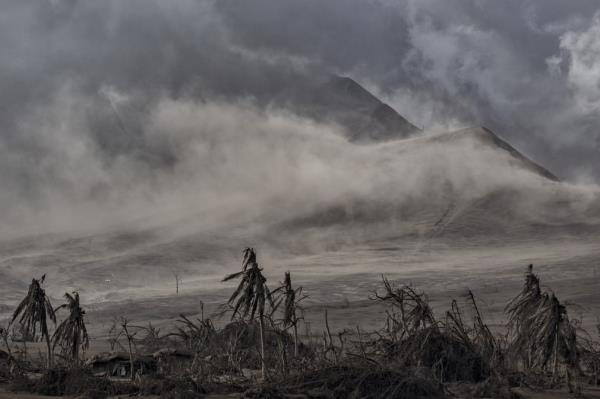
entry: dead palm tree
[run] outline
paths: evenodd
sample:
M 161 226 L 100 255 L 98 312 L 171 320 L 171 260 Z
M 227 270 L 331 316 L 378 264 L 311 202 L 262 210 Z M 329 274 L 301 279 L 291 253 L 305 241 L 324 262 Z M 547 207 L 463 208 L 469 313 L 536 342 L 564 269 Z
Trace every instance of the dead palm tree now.
M 532 265 L 529 265 L 522 292 L 507 305 L 506 309 L 509 314 L 509 327 L 512 331 L 512 339 L 511 348 L 514 352 L 526 355 L 526 367 L 532 367 L 547 368 L 552 358 L 552 372 L 556 375 L 559 359 L 563 361 L 568 368 L 576 367 L 578 359 L 576 329 L 569 319 L 566 308 L 553 293 L 541 292 L 539 279 L 532 271 Z
M 553 374 L 556 375 L 559 358 L 568 363 L 573 359 L 577 357 L 576 338 L 576 332 L 574 327 L 569 320 L 566 308 L 553 293 L 544 293 L 537 311 L 532 317 L 532 325 L 534 333 L 532 337 L 538 344 L 535 349 L 534 356 L 535 364 L 541 367 L 546 367 L 551 358 L 553 361 L 552 366 Z
M 40 279 L 32 279 L 27 295 L 17 307 L 12 316 L 11 320 L 11 324 L 18 318 L 25 334 L 35 338 L 37 332 L 39 331 L 46 342 L 48 354 L 48 368 L 52 368 L 52 350 L 51 346 L 47 320 L 48 318 L 56 324 L 55 314 L 50 301 L 41 285 L 45 279 L 45 275 Z
M 536 352 L 538 342 L 532 338 L 535 332 L 533 324 L 533 317 L 538 310 L 542 297 L 542 292 L 540 286 L 540 281 L 536 274 L 532 273 L 533 265 L 530 264 L 525 275 L 525 282 L 522 291 L 508 303 L 505 309 L 509 316 L 508 327 L 512 337 L 510 348 L 513 353 L 520 354 L 523 358 L 524 364 L 526 368 L 531 367 L 533 362 L 532 355 Z
M 272 294 L 280 293 L 280 297 L 276 303 L 275 308 L 279 307 L 282 302 L 284 304 L 282 323 L 285 329 L 292 327 L 294 334 L 294 356 L 298 357 L 298 323 L 303 318 L 297 314 L 303 310 L 298 303 L 308 297 L 302 294 L 303 287 L 299 287 L 294 289 L 292 285 L 290 272 L 286 272 L 285 275 L 284 281 L 280 287 L 274 290 Z
M 65 297 L 68 302 L 55 309 L 55 313 L 64 308 L 68 309 L 69 313 L 68 317 L 61 322 L 52 336 L 53 345 L 53 349 L 58 345 L 60 345 L 65 355 L 69 356 L 73 363 L 79 362 L 79 353 L 80 349 L 85 351 L 89 346 L 89 339 L 84 320 L 85 312 L 80 305 L 80 299 L 77 291 L 72 294 L 66 293 Z
M 382 275 L 383 295 L 376 291 L 374 293 L 374 299 L 381 302 L 391 303 L 400 312 L 400 320 L 393 321 L 399 325 L 394 327 L 401 331 L 403 337 L 407 334 L 411 334 L 417 331 L 431 328 L 436 329 L 438 325 L 431 307 L 428 302 L 427 296 L 423 292 L 418 292 L 410 286 L 404 285 L 398 287 L 394 287 L 385 276 Z
M 469 304 L 473 314 L 473 341 L 477 346 L 481 354 L 487 359 L 490 364 L 495 364 L 498 360 L 499 353 L 498 352 L 498 344 L 494 336 L 486 323 L 484 323 L 481 313 L 475 299 L 473 292 L 469 289 L 466 295 Z
M 265 350 L 265 333 L 264 329 L 265 307 L 266 301 L 274 308 L 272 296 L 266 284 L 266 279 L 263 275 L 256 259 L 256 254 L 254 248 L 245 248 L 242 266 L 242 271 L 226 276 L 222 281 L 227 281 L 241 277 L 241 281 L 236 289 L 229 299 L 228 303 L 233 309 L 232 319 L 238 317 L 248 320 L 253 320 L 258 316 L 260 331 L 260 340 L 261 370 L 263 379 L 266 379 Z

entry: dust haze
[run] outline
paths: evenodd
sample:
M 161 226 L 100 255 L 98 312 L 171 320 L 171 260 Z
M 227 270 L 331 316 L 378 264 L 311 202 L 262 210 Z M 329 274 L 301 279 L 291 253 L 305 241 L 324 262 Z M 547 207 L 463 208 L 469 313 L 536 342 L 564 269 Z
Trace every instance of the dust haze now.
M 600 252 L 595 242 L 600 224 L 597 112 L 600 103 L 597 40 L 600 22 L 594 1 L 561 2 L 425 1 L 324 2 L 263 1 L 243 3 L 228 1 L 105 1 L 52 0 L 4 2 L 0 16 L 0 127 L 0 224 L 2 276 L 7 285 L 7 302 L 15 300 L 32 274 L 48 273 L 49 291 L 81 290 L 83 300 L 118 301 L 172 295 L 171 273 L 177 268 L 184 277 L 183 292 L 216 296 L 215 282 L 238 264 L 242 246 L 256 246 L 269 275 L 276 279 L 289 268 L 314 289 L 314 301 L 338 301 L 324 295 L 327 286 L 336 286 L 352 300 L 366 296 L 382 273 L 428 285 L 442 297 L 481 281 L 494 269 L 512 288 L 526 262 L 542 263 L 569 294 L 590 270 L 584 266 Z M 407 139 L 360 143 L 347 139 L 358 134 L 337 115 L 358 110 L 369 115 L 372 94 L 421 130 Z M 340 76 L 353 78 L 336 109 L 312 107 L 330 80 Z M 572 294 L 592 306 L 599 306 L 588 287 Z
M 334 206 L 351 208 L 357 202 L 388 203 L 400 208 L 411 200 L 444 207 L 447 199 L 464 202 L 483 197 L 500 188 L 538 193 L 562 189 L 555 183 L 547 182 L 527 170 L 510 166 L 510 156 L 489 148 L 478 151 L 476 138 L 435 140 L 440 134 L 426 132 L 422 137 L 405 141 L 362 146 L 348 142 L 342 135 L 338 126 L 320 124 L 281 110 L 258 109 L 250 100 L 225 103 L 163 97 L 142 111 L 136 111 L 136 99 L 111 87 L 102 87 L 96 98 L 91 99 L 68 84 L 59 90 L 47 105 L 35 107 L 20 123 L 18 138 L 39 153 L 38 157 L 23 159 L 22 154 L 8 153 L 2 158 L 6 165 L 4 199 L 4 232 L 8 235 L 69 231 L 90 232 L 97 228 L 120 227 L 118 221 L 143 225 L 173 222 L 190 216 L 197 219 L 199 228 L 209 229 L 210 223 L 252 222 L 252 218 L 274 221 L 282 221 Z M 135 148 L 135 143 L 126 143 L 128 152 L 106 155 L 87 122 L 103 107 L 107 118 L 116 118 L 113 135 L 124 136 L 133 128 L 144 149 Z M 582 199 L 594 199 L 594 186 L 572 186 Z M 27 187 L 18 187 L 23 174 L 27 172 Z M 122 137 L 114 140 L 132 140 Z

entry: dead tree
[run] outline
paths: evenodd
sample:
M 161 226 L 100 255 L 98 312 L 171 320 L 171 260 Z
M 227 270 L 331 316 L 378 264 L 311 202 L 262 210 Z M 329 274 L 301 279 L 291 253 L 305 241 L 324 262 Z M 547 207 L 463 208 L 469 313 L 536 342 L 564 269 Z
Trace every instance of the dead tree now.
M 127 340 L 130 362 L 130 377 L 133 382 L 134 378 L 134 362 L 133 347 L 133 343 L 136 333 L 130 331 L 128 327 L 128 321 L 126 318 L 122 317 L 120 322 L 122 330 Z

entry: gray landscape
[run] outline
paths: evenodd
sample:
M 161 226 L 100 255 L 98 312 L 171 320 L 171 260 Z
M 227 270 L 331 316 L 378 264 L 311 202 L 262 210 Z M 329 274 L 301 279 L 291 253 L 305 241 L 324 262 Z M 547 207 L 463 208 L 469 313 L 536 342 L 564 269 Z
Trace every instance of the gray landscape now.
M 598 375 L 600 368 L 600 156 L 600 9 L 595 1 L 394 1 L 192 0 L 160 1 L 10 0 L 0 6 L 0 310 L 0 398 L 76 397 L 247 398 L 530 398 L 599 397 Z

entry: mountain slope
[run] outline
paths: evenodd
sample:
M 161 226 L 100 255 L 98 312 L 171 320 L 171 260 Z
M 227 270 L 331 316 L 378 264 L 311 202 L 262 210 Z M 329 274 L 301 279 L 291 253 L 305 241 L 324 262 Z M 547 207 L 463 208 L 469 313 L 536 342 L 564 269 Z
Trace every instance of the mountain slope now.
M 477 128 L 469 128 L 450 133 L 439 137 L 440 140 L 456 140 L 458 136 L 465 135 L 475 137 L 483 144 L 503 150 L 509 153 L 514 160 L 522 166 L 550 180 L 557 181 L 559 180 L 554 174 L 542 166 L 536 163 L 524 155 L 507 142 L 503 140 L 490 130 L 484 127 L 479 127 Z
M 363 143 L 383 141 L 406 138 L 419 134 L 420 130 L 403 117 L 391 107 L 383 102 L 351 78 L 347 77 L 334 76 L 324 82 L 318 82 L 307 85 L 291 85 L 274 100 L 274 104 L 292 109 L 299 114 L 323 123 L 333 123 L 339 125 L 344 131 L 347 138 L 353 142 Z
M 598 196 L 559 181 L 553 174 L 521 153 L 488 129 L 480 127 L 433 135 L 427 135 L 380 145 L 373 157 L 378 160 L 372 168 L 397 174 L 390 180 L 399 186 L 395 191 L 382 186 L 378 190 L 388 190 L 388 195 L 366 195 L 326 206 L 314 212 L 294 217 L 284 222 L 280 227 L 288 231 L 326 229 L 349 236 L 355 233 L 360 239 L 375 238 L 370 227 L 375 226 L 379 238 L 387 240 L 390 236 L 400 240 L 408 239 L 427 240 L 435 238 L 464 239 L 475 239 L 479 242 L 506 240 L 514 241 L 534 239 L 547 239 L 564 235 L 575 237 L 600 230 L 600 218 Z M 361 230 L 371 232 L 363 236 Z

